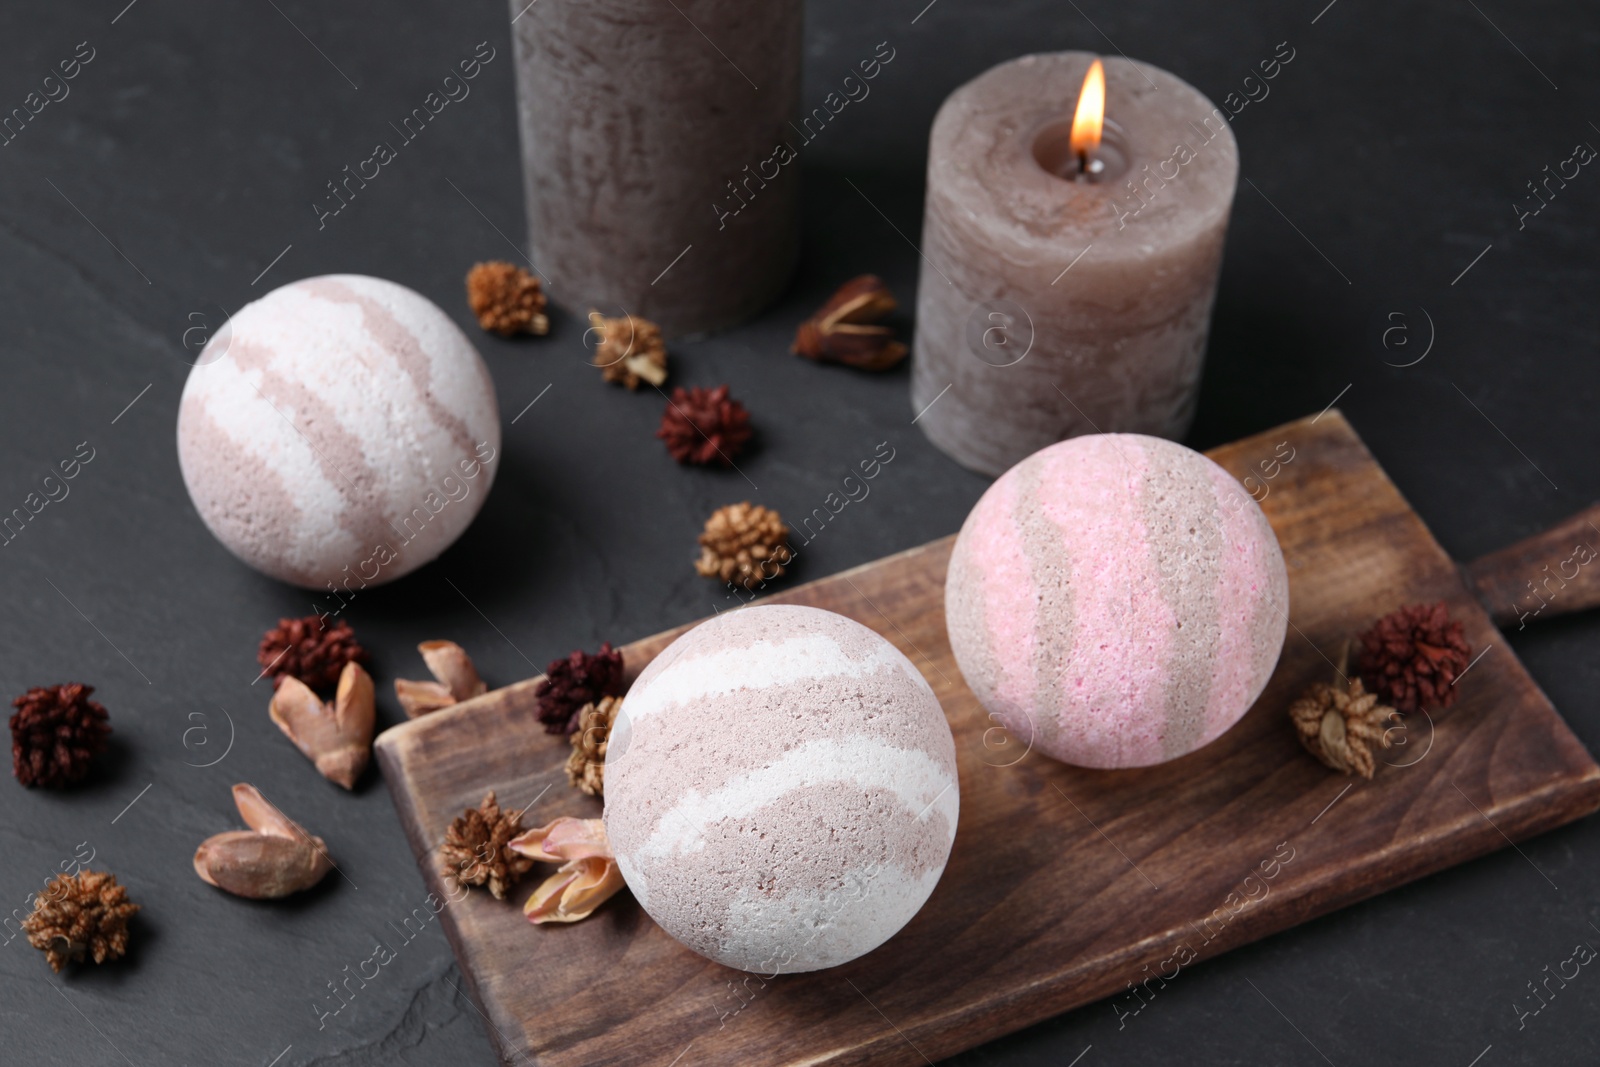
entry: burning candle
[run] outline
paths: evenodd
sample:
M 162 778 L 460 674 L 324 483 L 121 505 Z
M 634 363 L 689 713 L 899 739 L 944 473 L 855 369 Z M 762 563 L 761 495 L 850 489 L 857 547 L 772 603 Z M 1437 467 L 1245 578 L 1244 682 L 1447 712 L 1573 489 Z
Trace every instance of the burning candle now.
M 933 443 L 965 466 L 994 476 L 1054 441 L 1088 432 L 1135 432 L 1179 439 L 1191 423 L 1238 167 L 1238 152 L 1226 114 L 1183 80 L 1145 63 L 1070 52 L 1027 56 L 997 66 L 955 91 L 940 108 L 931 135 L 912 385 L 915 419 Z
M 532 258 L 556 302 L 577 315 L 594 307 L 614 316 L 626 312 L 656 321 L 669 336 L 724 328 L 754 313 L 779 293 L 791 273 L 798 249 L 798 181 L 789 122 L 799 112 L 802 0 L 698 0 L 677 4 L 646 0 L 530 3 L 511 0 L 528 223 Z

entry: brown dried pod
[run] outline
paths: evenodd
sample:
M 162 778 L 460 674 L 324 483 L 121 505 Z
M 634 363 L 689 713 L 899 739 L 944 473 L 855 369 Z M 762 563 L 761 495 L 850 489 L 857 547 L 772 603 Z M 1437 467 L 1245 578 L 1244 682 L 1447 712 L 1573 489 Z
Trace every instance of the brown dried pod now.
M 800 325 L 790 351 L 813 360 L 841 363 L 870 371 L 885 370 L 899 363 L 909 353 L 906 345 L 896 340 L 890 328 L 875 324 L 896 309 L 896 302 L 882 281 L 876 275 L 866 274 L 848 281 L 815 313 Z
M 507 337 L 523 332 L 541 336 L 549 332 L 549 320 L 545 312 L 547 301 L 542 291 L 539 279 L 520 267 L 503 260 L 477 263 L 468 273 L 466 282 L 469 304 L 483 329 Z
M 418 648 L 435 681 L 397 679 L 394 684 L 397 697 L 409 718 L 415 718 L 485 693 L 488 687 L 480 678 L 471 659 L 459 645 L 449 641 L 437 640 L 420 643 Z
M 453 880 L 462 887 L 485 886 L 496 899 L 504 899 L 509 891 L 532 866 L 534 861 L 510 848 L 510 842 L 522 833 L 521 812 L 504 812 L 498 804 L 495 793 L 491 789 L 477 808 L 468 808 L 447 828 L 445 840 L 439 848 L 441 877 Z
M 578 715 L 577 728 L 569 737 L 572 748 L 565 769 L 569 783 L 590 796 L 602 796 L 604 787 L 604 762 L 608 746 L 609 734 L 622 705 L 621 697 L 607 696 L 598 702 L 584 705 Z
M 589 312 L 590 332 L 598 338 L 591 363 L 602 369 L 603 381 L 622 384 L 631 391 L 643 381 L 658 387 L 665 382 L 667 375 L 667 355 L 660 328 L 653 322 L 630 314 L 619 318 L 608 318 L 597 311 Z
M 250 831 L 230 831 L 213 835 L 200 845 L 193 860 L 195 871 L 204 882 L 233 894 L 252 899 L 275 899 L 313 887 L 334 867 L 323 839 L 313 836 L 265 799 L 254 786 L 242 782 L 233 786 L 234 802 Z
M 1290 706 L 1289 713 L 1303 746 L 1325 765 L 1346 775 L 1357 774 L 1370 780 L 1375 772 L 1374 747 L 1391 748 L 1387 730 L 1402 724 L 1396 709 L 1380 703 L 1377 694 L 1367 693 L 1360 678 L 1353 677 L 1342 683 L 1315 682 Z
M 776 510 L 744 502 L 720 508 L 710 516 L 699 539 L 701 554 L 694 564 L 698 574 L 753 589 L 782 575 L 794 555 L 789 545 L 790 529 Z
M 375 722 L 375 695 L 372 679 L 358 663 L 348 662 L 343 669 L 334 702 L 325 704 L 305 685 L 293 677 L 284 678 L 268 709 L 272 719 L 297 747 L 312 761 L 323 776 L 347 789 L 351 790 L 368 763 Z
M 81 870 L 72 875 L 60 874 L 48 883 L 44 892 L 35 896 L 32 913 L 25 918 L 21 925 L 32 946 L 44 952 L 53 971 L 59 972 L 69 963 L 91 959 L 97 964 L 124 956 L 128 943 L 128 922 L 142 907 L 129 901 L 126 887 L 118 884 L 116 877 L 108 872 Z

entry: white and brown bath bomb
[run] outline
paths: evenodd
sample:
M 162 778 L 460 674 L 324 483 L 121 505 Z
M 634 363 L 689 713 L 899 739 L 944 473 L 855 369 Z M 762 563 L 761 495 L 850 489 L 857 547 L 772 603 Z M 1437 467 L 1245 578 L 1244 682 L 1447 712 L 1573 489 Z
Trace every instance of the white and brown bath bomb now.
M 824 610 L 795 606 L 755 606 L 716 616 L 677 639 L 646 668 L 627 695 L 610 739 L 606 769 L 605 826 L 627 885 L 654 921 L 688 948 L 728 966 L 767 974 L 803 972 L 843 964 L 875 948 L 901 929 L 927 901 L 945 866 L 956 832 L 959 796 L 953 739 L 937 699 L 917 669 L 889 641 L 854 621 Z
M 1281 651 L 1288 619 L 1287 574 L 1277 539 L 1257 504 L 1233 477 L 1205 456 L 1172 442 L 1142 434 L 1080 436 L 1045 448 L 1010 469 L 987 490 L 965 522 L 954 546 L 946 582 L 946 625 L 957 662 L 974 695 L 1017 741 L 1065 762 L 1098 769 L 1145 766 L 1176 758 L 1215 740 L 1245 713 L 1265 686 Z
M 487 495 L 499 455 L 500 427 L 493 385 L 483 361 L 461 330 L 432 301 L 398 284 L 362 275 L 333 275 L 295 281 L 244 307 L 214 336 L 187 379 L 178 416 L 180 469 L 195 507 L 212 533 L 245 563 L 273 577 L 305 587 L 359 587 L 393 580 L 435 558 L 468 527 Z

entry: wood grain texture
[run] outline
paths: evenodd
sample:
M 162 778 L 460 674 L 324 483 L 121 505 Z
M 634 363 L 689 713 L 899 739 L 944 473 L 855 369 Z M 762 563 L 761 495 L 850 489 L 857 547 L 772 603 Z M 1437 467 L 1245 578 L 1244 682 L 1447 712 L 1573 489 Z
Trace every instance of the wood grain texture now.
M 1093 1011 L 1128 1013 L 1142 1004 L 1128 988 L 1359 900 L 1579 817 L 1600 807 L 1600 770 L 1520 665 L 1461 576 L 1336 410 L 1213 451 L 1211 455 L 1252 489 L 1281 540 L 1290 575 L 1291 625 L 1280 663 L 1261 699 L 1235 728 L 1196 753 L 1154 768 L 1094 772 L 1051 762 L 995 729 L 964 684 L 944 636 L 942 590 L 951 537 L 768 598 L 835 609 L 883 633 L 918 665 L 940 699 L 955 734 L 962 791 L 960 827 L 947 870 L 926 907 L 900 934 L 868 956 L 833 970 L 761 981 L 708 962 L 671 941 L 624 893 L 586 922 L 558 930 L 528 926 L 518 908 L 532 881 L 503 903 L 477 891 L 442 912 L 446 929 L 505 1063 L 548 1065 L 697 1064 L 924 1064 L 1080 1005 L 1112 997 Z M 444 898 L 433 854 L 450 819 L 492 787 L 506 805 L 530 804 L 529 826 L 562 814 L 597 815 L 600 805 L 565 785 L 566 741 L 543 734 L 531 711 L 533 682 L 523 682 L 385 732 L 376 743 L 380 762 L 429 887 Z M 1463 676 L 1460 701 L 1437 721 L 1414 715 L 1372 782 L 1338 777 L 1306 755 L 1295 739 L 1284 709 L 1305 684 L 1331 677 L 1341 641 L 1401 604 L 1445 600 L 1477 650 L 1494 646 Z M 625 647 L 631 677 L 685 627 Z
M 1495 622 L 1504 627 L 1516 622 L 1519 630 L 1531 622 L 1600 606 L 1600 566 L 1592 565 L 1600 560 L 1600 504 L 1595 504 L 1544 531 L 1466 564 L 1463 570 Z

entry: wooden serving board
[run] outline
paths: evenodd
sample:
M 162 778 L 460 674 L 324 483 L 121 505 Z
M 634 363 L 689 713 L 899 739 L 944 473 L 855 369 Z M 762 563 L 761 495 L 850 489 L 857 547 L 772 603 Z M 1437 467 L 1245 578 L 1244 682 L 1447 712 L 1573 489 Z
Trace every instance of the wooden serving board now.
M 940 699 L 955 735 L 962 795 L 959 831 L 944 877 L 921 913 L 883 947 L 839 969 L 760 980 L 706 961 L 665 936 L 626 893 L 572 927 L 531 927 L 519 912 L 532 880 L 504 903 L 477 891 L 443 911 L 443 923 L 505 1064 L 570 1065 L 923 1064 L 1103 997 L 1107 1014 L 1138 1007 L 1129 987 L 1585 815 L 1600 806 L 1600 770 L 1523 668 L 1448 558 L 1342 417 L 1333 411 L 1210 452 L 1260 499 L 1289 563 L 1291 624 L 1281 660 L 1264 694 L 1239 724 L 1202 750 L 1157 768 L 1089 771 L 1050 761 L 996 730 L 962 680 L 945 637 L 942 598 L 951 537 L 767 598 L 836 610 L 877 630 L 915 661 Z M 529 804 L 528 826 L 565 814 L 596 816 L 600 806 L 565 784 L 566 739 L 546 735 L 533 717 L 531 679 L 384 732 L 376 750 L 426 883 L 444 899 L 434 853 L 450 820 L 493 788 L 507 807 Z M 1310 682 L 1329 678 L 1342 641 L 1401 604 L 1444 599 L 1476 650 L 1489 649 L 1462 677 L 1460 701 L 1435 721 L 1416 714 L 1372 782 L 1335 775 L 1300 749 L 1285 707 Z M 687 626 L 624 648 L 630 678 Z

